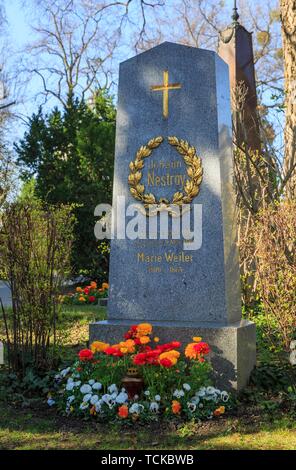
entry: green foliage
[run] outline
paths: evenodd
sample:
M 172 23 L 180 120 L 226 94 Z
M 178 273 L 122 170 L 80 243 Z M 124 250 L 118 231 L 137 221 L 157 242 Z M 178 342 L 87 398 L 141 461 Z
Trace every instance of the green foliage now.
M 288 364 L 274 363 L 262 363 L 256 367 L 252 373 L 250 383 L 255 386 L 257 390 L 271 391 L 276 392 L 287 391 L 290 386 L 294 383 L 296 379 L 296 375 L 294 370 L 292 366 Z
M 40 401 L 41 397 L 48 393 L 49 393 L 52 382 L 55 372 L 53 371 L 48 371 L 44 373 L 38 372 L 33 367 L 28 367 L 25 371 L 23 377 L 11 372 L 5 371 L 0 374 L 0 399 L 4 400 L 9 403 L 19 403 L 23 405 L 28 405 L 36 400 Z
M 91 107 L 77 100 L 69 100 L 69 107 L 62 112 L 56 107 L 48 114 L 43 114 L 42 108 L 31 117 L 28 130 L 21 141 L 15 147 L 18 157 L 18 161 L 22 166 L 22 178 L 27 180 L 34 176 L 36 181 L 35 192 L 38 198 L 51 204 L 76 204 L 75 213 L 77 220 L 72 256 L 72 265 L 75 272 L 81 272 L 97 279 L 101 276 L 104 281 L 105 264 L 100 272 L 100 256 L 97 249 L 97 244 L 93 231 L 95 222 L 94 217 L 94 210 L 97 205 L 103 202 L 110 203 L 112 186 L 114 141 L 115 135 L 115 109 L 110 98 L 105 93 L 100 93 L 95 96 Z

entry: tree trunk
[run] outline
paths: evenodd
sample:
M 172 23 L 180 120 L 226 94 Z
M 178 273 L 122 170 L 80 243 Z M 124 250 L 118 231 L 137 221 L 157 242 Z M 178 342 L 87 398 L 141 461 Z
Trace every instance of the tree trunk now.
M 280 4 L 282 25 L 283 51 L 285 74 L 286 106 L 285 148 L 285 157 L 284 166 L 285 176 L 287 179 L 291 176 L 287 184 L 287 196 L 293 200 L 296 196 L 296 0 L 280 0 Z

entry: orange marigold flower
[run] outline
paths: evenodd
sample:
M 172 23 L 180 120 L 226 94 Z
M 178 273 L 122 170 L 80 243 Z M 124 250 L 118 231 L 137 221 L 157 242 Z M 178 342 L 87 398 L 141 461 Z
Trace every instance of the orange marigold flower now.
M 213 416 L 219 416 L 225 413 L 225 407 L 223 406 L 221 406 L 215 410 L 213 414 L 215 415 Z
M 83 291 L 84 290 L 80 287 L 77 287 L 76 290 L 77 293 L 82 293 Z
M 202 341 L 202 337 L 193 337 L 192 339 L 193 341 L 198 343 L 198 342 Z
M 172 401 L 172 407 L 171 405 L 172 411 L 175 414 L 180 414 L 182 406 L 181 405 L 179 401 L 175 400 Z
M 152 325 L 148 323 L 144 323 L 137 325 L 137 336 L 139 337 L 143 336 L 147 336 L 151 334 L 152 330 Z
M 109 289 L 109 284 L 107 283 L 102 283 L 102 288 L 105 289 Z
M 124 342 L 119 344 L 124 344 L 124 347 L 127 348 L 128 352 L 130 353 L 134 353 L 135 351 L 135 344 L 134 340 L 130 339 L 129 339 Z
M 140 339 L 140 343 L 142 344 L 146 344 L 150 342 L 151 341 L 149 337 L 150 336 L 141 336 Z
M 185 356 L 190 359 L 198 359 L 202 358 L 203 355 L 207 355 L 210 351 L 209 345 L 207 343 L 203 342 L 198 342 L 200 343 L 192 343 L 188 344 L 185 350 Z
M 90 286 L 92 289 L 96 289 L 97 287 L 97 283 L 94 281 L 92 281 L 90 285 Z
M 104 352 L 110 345 L 107 343 L 99 341 L 96 341 L 91 344 L 91 348 L 90 348 L 93 353 L 98 352 Z
M 177 351 L 174 350 L 166 352 L 160 354 L 159 357 L 159 361 L 163 361 L 165 359 L 169 359 L 167 360 L 171 361 L 172 365 L 175 365 L 177 362 L 180 355 L 181 354 Z
M 82 296 L 80 296 L 78 300 L 81 302 L 85 302 L 87 300 Z
M 154 337 L 154 342 L 157 343 L 160 341 L 159 337 Z
M 119 407 L 118 412 L 118 416 L 121 418 L 126 419 L 128 416 L 128 407 L 127 405 L 123 405 Z

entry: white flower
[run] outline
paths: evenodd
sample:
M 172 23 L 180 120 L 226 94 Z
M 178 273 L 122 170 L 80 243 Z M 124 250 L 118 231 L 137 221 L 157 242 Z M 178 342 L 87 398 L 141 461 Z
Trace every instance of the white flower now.
M 98 395 L 93 395 L 90 400 L 90 402 L 93 406 L 94 405 L 99 401 L 99 399 Z
M 102 401 L 107 404 L 109 405 L 112 401 L 112 399 L 111 395 L 107 394 L 104 394 L 102 397 Z
M 203 408 L 204 405 L 201 403 L 197 406 L 199 406 L 199 408 Z
M 227 402 L 229 399 L 229 395 L 226 391 L 222 391 L 220 396 L 223 402 Z
M 95 382 L 92 386 L 93 390 L 101 390 L 102 386 L 103 385 L 99 382 Z
M 160 402 L 161 400 L 161 396 L 159 395 L 155 395 L 154 399 L 155 399 L 156 402 Z
M 88 384 L 85 384 L 81 386 L 80 391 L 82 394 L 86 394 L 91 392 L 92 391 L 92 387 Z
M 151 402 L 150 407 L 150 411 L 154 413 L 157 413 L 159 410 L 159 404 L 155 402 Z
M 75 400 L 75 396 L 73 395 L 72 395 L 68 397 L 67 400 L 68 404 L 70 404 Z
M 134 395 L 134 399 L 133 397 L 134 401 L 137 401 L 139 399 L 139 395 L 135 394 L 137 395 Z
M 79 387 L 81 385 L 81 381 L 76 381 L 75 383 L 74 381 L 74 386 L 77 387 Z
M 191 400 L 191 404 L 192 403 L 196 405 L 198 405 L 200 401 L 200 398 L 198 396 L 194 396 Z
M 179 398 L 183 397 L 185 395 L 183 390 L 175 390 L 173 394 L 174 397 Z
M 89 403 L 87 402 L 83 402 L 81 403 L 79 408 L 82 410 L 83 410 L 89 407 Z
M 144 408 L 144 406 L 140 404 L 136 403 L 135 403 L 130 407 L 129 412 L 132 414 L 140 414 L 140 413 Z
M 195 411 L 197 406 L 195 402 L 194 404 L 193 400 L 192 402 L 188 402 L 187 405 L 188 409 L 192 412 L 193 412 Z
M 120 392 L 116 398 L 115 401 L 116 403 L 121 404 L 125 403 L 128 399 L 128 394 L 125 392 Z
M 95 382 L 95 380 L 93 379 L 89 380 L 88 383 L 89 385 L 93 385 Z
M 111 394 L 116 393 L 116 395 L 118 394 L 118 390 L 116 384 L 113 384 L 109 386 L 108 389 L 109 393 Z
M 296 364 L 296 350 L 292 350 L 292 353 L 291 351 L 289 359 L 292 366 L 295 366 Z
M 72 377 L 69 377 L 67 381 L 68 385 L 70 383 L 73 383 L 74 382 Z
M 150 394 L 150 391 L 148 390 L 147 390 L 143 393 L 147 396 L 151 395 Z
M 211 395 L 215 394 L 216 393 L 216 389 L 214 387 L 210 386 L 209 385 L 206 389 L 206 394 Z
M 118 395 L 118 390 L 117 392 L 113 392 L 111 395 L 112 400 L 115 400 Z
M 87 402 L 90 401 L 90 400 L 92 396 L 91 392 L 90 394 L 89 392 L 88 394 L 84 395 L 83 400 L 83 402 Z
M 197 393 L 195 394 L 199 397 L 204 397 L 206 394 L 206 389 L 205 387 L 201 387 Z
M 70 372 L 70 367 L 67 368 L 62 370 L 60 373 L 61 376 L 64 377 Z
M 291 341 L 290 346 L 290 350 L 292 351 L 296 349 L 296 340 L 292 340 L 294 341 Z
M 101 412 L 101 402 L 99 401 L 98 400 L 95 404 L 95 411 L 97 412 Z
M 183 387 L 185 391 L 190 391 L 191 390 L 191 386 L 189 384 L 185 383 L 184 385 L 183 383 Z
M 66 386 L 66 390 L 68 391 L 72 391 L 74 387 L 75 386 L 73 380 L 72 382 L 68 382 Z
M 48 406 L 50 406 L 50 407 L 54 405 L 55 405 L 55 400 L 54 400 L 51 398 L 50 397 L 47 401 Z
M 54 377 L 54 378 L 56 381 L 60 381 L 62 378 L 60 374 L 56 374 Z

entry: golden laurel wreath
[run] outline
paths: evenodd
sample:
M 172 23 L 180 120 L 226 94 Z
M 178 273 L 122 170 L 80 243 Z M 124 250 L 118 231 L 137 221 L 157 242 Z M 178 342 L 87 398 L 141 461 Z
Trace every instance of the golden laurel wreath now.
M 203 171 L 201 158 L 197 156 L 195 147 L 191 146 L 187 141 L 178 138 L 174 136 L 168 137 L 168 141 L 171 146 L 175 147 L 178 153 L 182 156 L 187 168 L 187 172 L 188 178 L 183 188 L 183 192 L 177 192 L 174 194 L 171 202 L 164 198 L 157 199 L 152 193 L 145 193 L 145 187 L 141 182 L 143 176 L 142 171 L 144 167 L 144 159 L 148 157 L 152 154 L 153 150 L 159 147 L 163 141 L 163 137 L 159 136 L 152 139 L 145 145 L 140 147 L 136 154 L 135 160 L 129 163 L 130 173 L 128 179 L 131 194 L 136 200 L 141 201 L 146 209 L 151 205 L 161 206 L 166 209 L 169 209 L 171 205 L 176 205 L 181 206 L 184 204 L 190 204 L 194 198 L 198 195 L 203 176 Z

